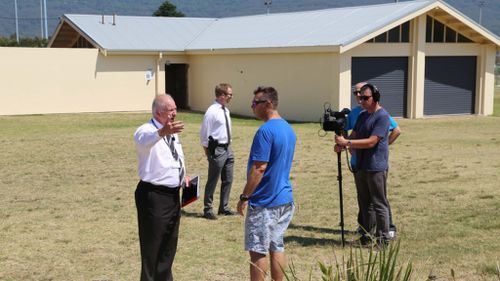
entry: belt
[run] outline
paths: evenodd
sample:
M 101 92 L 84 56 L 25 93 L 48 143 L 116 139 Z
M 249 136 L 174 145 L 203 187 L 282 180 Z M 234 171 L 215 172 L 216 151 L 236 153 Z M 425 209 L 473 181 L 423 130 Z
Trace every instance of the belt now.
M 167 193 L 176 194 L 179 192 L 180 188 L 180 186 L 175 187 L 171 187 L 162 185 L 156 185 L 149 182 L 146 182 L 141 180 L 138 185 L 138 186 L 156 191 L 162 193 Z
M 216 146 L 226 148 L 230 145 L 228 144 L 219 144 Z

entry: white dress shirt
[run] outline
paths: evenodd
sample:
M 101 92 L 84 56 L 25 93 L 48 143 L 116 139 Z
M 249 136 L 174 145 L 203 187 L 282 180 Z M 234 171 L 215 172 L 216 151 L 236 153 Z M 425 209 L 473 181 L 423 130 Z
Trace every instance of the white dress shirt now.
M 229 143 L 226 127 L 226 120 L 224 116 L 225 111 L 227 118 L 230 132 L 231 134 L 231 121 L 229 109 L 226 106 L 224 111 L 221 104 L 215 101 L 207 110 L 204 117 L 200 132 L 200 142 L 203 147 L 208 147 L 209 136 L 211 136 L 221 144 L 225 144 Z
M 180 186 L 180 176 L 181 162 L 183 166 L 185 162 L 182 147 L 179 138 L 177 134 L 171 135 L 176 150 L 181 161 L 177 160 L 173 157 L 172 152 L 167 142 L 167 136 L 163 138 L 158 135 L 158 130 L 163 127 L 156 119 L 151 119 L 151 121 L 139 127 L 134 134 L 134 138 L 138 160 L 138 173 L 141 180 L 156 185 L 162 185 L 170 187 L 175 187 Z

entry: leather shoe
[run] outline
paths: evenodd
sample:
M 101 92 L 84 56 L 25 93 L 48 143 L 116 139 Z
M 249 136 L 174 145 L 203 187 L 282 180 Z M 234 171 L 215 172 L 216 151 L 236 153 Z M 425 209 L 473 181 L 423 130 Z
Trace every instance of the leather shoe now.
M 234 216 L 237 214 L 234 211 L 230 210 L 226 210 L 224 211 L 220 211 L 219 210 L 218 215 L 230 216 Z
M 203 217 L 206 219 L 211 220 L 217 220 L 217 217 L 211 212 L 207 213 L 204 213 Z

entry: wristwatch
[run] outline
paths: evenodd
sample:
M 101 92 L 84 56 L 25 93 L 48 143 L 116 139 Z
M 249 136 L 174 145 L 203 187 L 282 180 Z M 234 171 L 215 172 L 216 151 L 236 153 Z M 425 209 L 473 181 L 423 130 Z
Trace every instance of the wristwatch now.
M 348 140 L 347 143 L 347 147 L 350 147 L 352 145 L 351 140 Z
M 244 202 L 249 200 L 249 197 L 243 194 L 240 194 L 240 198 L 239 196 L 240 201 L 243 201 Z

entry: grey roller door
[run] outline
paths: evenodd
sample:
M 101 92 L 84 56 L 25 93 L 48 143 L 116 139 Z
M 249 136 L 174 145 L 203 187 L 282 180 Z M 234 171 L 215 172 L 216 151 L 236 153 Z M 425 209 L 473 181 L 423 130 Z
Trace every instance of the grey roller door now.
M 461 114 L 474 114 L 476 79 L 476 56 L 462 56 L 460 57 L 426 57 L 425 74 L 424 101 L 424 115 Z
M 408 57 L 352 57 L 352 84 L 359 82 L 366 81 L 377 86 L 381 94 L 381 105 L 389 112 L 391 116 L 398 117 L 406 117 L 407 86 L 408 68 Z M 356 104 L 353 98 L 352 105 Z

